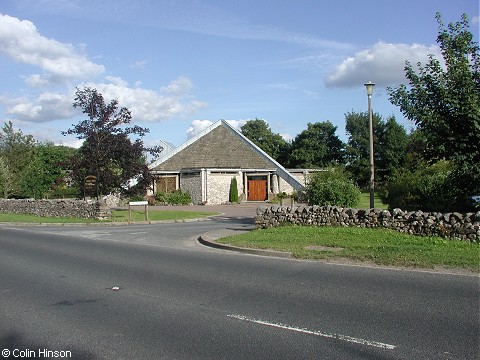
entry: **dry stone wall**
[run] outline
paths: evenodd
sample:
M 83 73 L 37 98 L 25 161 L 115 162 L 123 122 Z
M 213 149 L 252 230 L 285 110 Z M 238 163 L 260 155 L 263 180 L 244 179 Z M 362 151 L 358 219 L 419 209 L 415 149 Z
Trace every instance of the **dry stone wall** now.
M 366 227 L 370 228 L 381 227 L 395 230 L 412 235 L 427 236 L 437 236 L 467 240 L 473 242 L 480 242 L 480 211 L 473 213 L 442 213 L 415 211 L 403 211 L 395 208 L 392 212 L 381 209 L 355 209 L 330 206 L 282 206 L 275 205 L 267 207 L 258 207 L 255 219 L 256 226 L 260 228 L 272 227 L 287 224 L 323 226 L 343 226 Z
M 108 218 L 111 213 L 109 209 L 101 205 L 95 201 L 86 201 L 74 199 L 37 200 L 33 199 L 0 199 L 0 213 L 8 213 L 29 214 L 41 217 L 75 217 L 82 218 L 103 219 Z

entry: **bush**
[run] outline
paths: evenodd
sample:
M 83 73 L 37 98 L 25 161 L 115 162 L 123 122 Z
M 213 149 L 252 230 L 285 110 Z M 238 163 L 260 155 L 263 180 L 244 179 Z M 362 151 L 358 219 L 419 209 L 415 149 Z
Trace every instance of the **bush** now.
M 310 205 L 330 205 L 346 207 L 354 207 L 359 203 L 361 191 L 346 174 L 342 168 L 332 168 L 325 171 L 316 172 L 310 175 L 308 183 L 306 187 L 306 196 Z
M 432 165 L 428 165 L 424 163 L 419 165 L 416 170 L 412 170 L 404 168 L 397 170 L 392 177 L 387 183 L 381 196 L 383 202 L 389 206 L 389 209 L 398 208 L 405 210 L 411 210 L 434 211 L 443 212 L 456 210 L 460 210 L 456 204 L 457 203 L 456 196 L 453 191 L 453 187 L 449 185 L 452 180 L 452 172 L 450 163 L 442 160 Z
M 232 203 L 237 203 L 239 202 L 238 189 L 236 177 L 233 177 L 231 180 L 229 196 L 229 202 Z
M 144 196 L 136 194 L 137 195 L 133 195 L 130 197 L 130 201 L 134 202 L 137 201 L 143 201 L 145 200 Z
M 77 188 L 71 187 L 59 187 L 57 188 L 52 190 L 46 194 L 46 198 L 54 199 L 71 198 L 76 198 L 79 196 L 79 192 L 80 192 Z
M 176 190 L 168 193 L 160 192 L 156 194 L 155 195 L 155 200 L 159 202 L 168 204 L 173 205 L 187 205 L 191 203 L 191 197 L 189 193 L 190 192 L 183 192 L 180 190 Z

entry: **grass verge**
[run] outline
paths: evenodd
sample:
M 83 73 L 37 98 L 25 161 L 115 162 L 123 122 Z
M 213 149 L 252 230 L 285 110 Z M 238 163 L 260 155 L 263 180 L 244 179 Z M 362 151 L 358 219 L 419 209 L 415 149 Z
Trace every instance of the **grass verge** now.
M 370 193 L 368 192 L 362 192 L 360 196 L 359 204 L 355 208 L 362 209 L 366 209 L 370 208 Z M 388 205 L 384 204 L 381 199 L 378 192 L 374 192 L 374 200 L 375 208 L 383 209 L 387 209 Z
M 114 210 L 112 213 L 112 221 L 104 221 L 91 219 L 73 218 L 39 217 L 34 215 L 24 214 L 0 214 L 0 222 L 40 223 L 60 223 L 64 224 L 71 223 L 94 223 L 117 222 L 128 222 L 128 210 Z M 149 210 L 149 221 L 174 220 L 178 221 L 198 218 L 202 218 L 218 214 L 213 212 L 191 211 L 171 211 Z M 132 211 L 132 221 L 144 221 L 145 217 L 143 211 Z
M 433 269 L 439 267 L 460 268 L 476 272 L 480 271 L 479 255 L 480 251 L 480 244 L 456 240 L 448 240 L 438 237 L 420 237 L 403 234 L 392 230 L 380 229 L 329 227 L 284 226 L 267 229 L 259 229 L 246 233 L 218 240 L 219 242 L 242 247 L 276 250 L 290 252 L 295 258 L 308 259 L 347 260 L 352 261 L 367 262 L 382 265 L 423 268 Z
M 149 210 L 148 215 L 149 221 L 176 220 L 180 221 L 185 220 L 199 218 L 204 218 L 210 216 L 217 215 L 219 214 L 214 212 L 196 211 L 192 211 L 170 210 L 166 211 L 158 210 Z M 112 222 L 127 222 L 129 217 L 128 210 L 113 210 L 112 213 Z M 143 210 L 132 210 L 132 221 L 145 221 L 145 215 Z

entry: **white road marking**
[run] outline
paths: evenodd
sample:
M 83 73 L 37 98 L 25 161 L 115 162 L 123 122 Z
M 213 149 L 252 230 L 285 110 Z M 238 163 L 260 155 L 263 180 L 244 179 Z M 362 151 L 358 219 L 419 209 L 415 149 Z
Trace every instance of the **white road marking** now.
M 396 346 L 384 343 L 373 341 L 352 337 L 346 335 L 326 333 L 322 332 L 299 328 L 282 324 L 278 324 L 267 321 L 257 319 L 249 318 L 245 316 L 239 315 L 226 315 L 229 317 L 244 321 L 250 322 L 273 327 L 283 329 L 322 337 L 335 339 L 374 347 L 387 349 L 392 350 L 396 348 Z

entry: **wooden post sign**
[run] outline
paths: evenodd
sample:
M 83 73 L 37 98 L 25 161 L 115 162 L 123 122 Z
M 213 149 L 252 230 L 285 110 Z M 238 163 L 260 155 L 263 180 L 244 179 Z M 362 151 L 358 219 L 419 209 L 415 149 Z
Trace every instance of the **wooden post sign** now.
M 85 177 L 84 182 L 84 189 L 85 197 L 88 196 L 97 196 L 98 198 L 97 189 L 97 177 L 93 175 L 89 175 Z
M 144 206 L 145 216 L 145 221 L 148 221 L 148 201 L 133 201 L 129 202 L 129 222 L 133 221 L 132 220 L 131 207 L 134 206 Z

